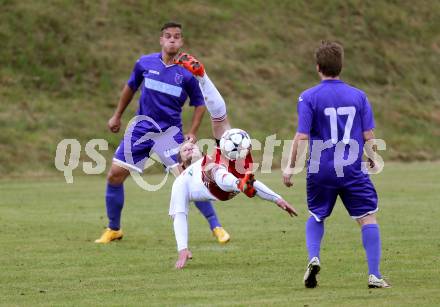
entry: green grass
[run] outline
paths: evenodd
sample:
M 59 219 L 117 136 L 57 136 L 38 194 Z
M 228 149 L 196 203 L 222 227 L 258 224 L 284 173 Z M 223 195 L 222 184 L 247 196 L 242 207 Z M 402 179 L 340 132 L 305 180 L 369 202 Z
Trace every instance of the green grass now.
M 193 206 L 190 213 L 190 244 L 194 258 L 182 272 L 173 269 L 176 253 L 171 221 L 167 215 L 170 191 L 170 180 L 165 188 L 153 193 L 143 191 L 128 179 L 126 186 L 126 205 L 123 213 L 123 226 L 126 236 L 122 241 L 104 246 L 95 245 L 92 241 L 98 237 L 106 223 L 103 195 L 105 180 L 102 176 L 75 177 L 74 185 L 67 185 L 60 172 L 57 177 L 0 181 L 0 243 L 0 306 L 43 306 L 148 305 L 152 306 L 175 305 L 346 306 L 432 306 L 440 304 L 440 245 L 438 241 L 440 208 L 438 195 L 440 163 L 387 163 L 383 172 L 373 177 L 380 197 L 379 221 L 381 226 L 383 249 L 382 271 L 394 285 L 390 290 L 370 290 L 366 288 L 367 270 L 358 226 L 347 215 L 341 204 L 337 205 L 333 215 L 327 222 L 321 257 L 323 268 L 319 276 L 320 285 L 316 290 L 304 289 L 302 282 L 306 261 L 304 238 L 304 224 L 308 216 L 305 204 L 305 184 L 303 176 L 298 176 L 294 190 L 281 187 L 279 171 L 258 176 L 294 204 L 301 215 L 293 220 L 273 205 L 259 200 L 249 200 L 240 195 L 233 201 L 215 205 L 225 227 L 232 234 L 232 241 L 227 246 L 219 246 L 212 237 L 206 223 Z M 159 181 L 159 176 L 155 175 L 149 179 Z
M 0 129 L 0 169 L 1 173 L 46 172 L 52 169 L 56 144 L 64 138 L 78 138 L 83 146 L 90 138 L 106 138 L 111 148 L 105 155 L 110 158 L 120 139 L 120 135 L 110 135 L 105 126 L 114 109 L 121 89 L 138 57 L 142 54 L 159 51 L 158 30 L 163 22 L 173 19 L 183 22 L 187 50 L 195 54 L 206 64 L 207 70 L 227 101 L 230 119 L 233 124 L 249 131 L 251 135 L 261 140 L 275 132 L 280 140 L 291 138 L 295 130 L 296 99 L 302 91 L 318 82 L 312 54 L 321 39 L 336 39 L 346 47 L 346 64 L 342 76 L 344 80 L 365 90 L 374 108 L 379 136 L 388 142 L 387 158 L 405 160 L 434 160 L 440 158 L 440 105 L 438 79 L 440 48 L 438 38 L 440 1 L 420 0 L 416 5 L 411 1 L 314 1 L 310 2 L 298 1 L 229 0 L 225 1 L 146 1 L 73 1 L 66 0 L 23 1 L 0 0 Z M 199 135 L 210 137 L 210 128 L 206 118 Z M 135 113 L 136 101 L 127 111 L 124 123 Z M 184 119 L 186 123 L 191 119 L 191 112 L 185 112 Z

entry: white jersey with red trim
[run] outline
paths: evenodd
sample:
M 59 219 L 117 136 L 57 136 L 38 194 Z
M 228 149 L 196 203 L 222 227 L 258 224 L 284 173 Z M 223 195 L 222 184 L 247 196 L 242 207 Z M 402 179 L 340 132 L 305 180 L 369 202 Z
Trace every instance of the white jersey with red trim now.
M 245 159 L 237 160 L 233 161 L 221 159 L 221 152 L 219 148 L 216 148 L 216 151 L 214 157 L 208 156 L 209 155 L 204 156 L 201 164 L 202 170 L 202 181 L 209 191 L 213 195 L 219 200 L 224 201 L 228 200 L 232 198 L 238 194 L 238 192 L 230 191 L 225 191 L 221 189 L 215 181 L 215 173 L 218 169 L 220 167 L 227 169 L 229 173 L 233 174 L 236 178 L 243 178 L 245 174 L 252 171 L 253 161 L 251 153 L 249 152 Z

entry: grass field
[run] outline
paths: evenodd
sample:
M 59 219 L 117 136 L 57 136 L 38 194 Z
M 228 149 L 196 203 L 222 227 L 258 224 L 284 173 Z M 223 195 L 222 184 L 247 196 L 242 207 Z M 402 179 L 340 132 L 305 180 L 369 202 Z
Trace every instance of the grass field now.
M 242 196 L 228 203 L 217 204 L 218 213 L 233 239 L 227 246 L 219 246 L 211 236 L 206 223 L 193 207 L 190 216 L 190 244 L 194 257 L 184 271 L 173 270 L 176 254 L 171 222 L 167 216 L 170 186 L 153 193 L 141 191 L 130 179 L 126 185 L 126 204 L 123 217 L 123 226 L 126 236 L 122 241 L 104 246 L 94 245 L 93 240 L 98 237 L 106 222 L 103 199 L 105 178 L 97 176 L 76 177 L 73 185 L 66 184 L 63 177 L 0 181 L 0 220 L 2 227 L 0 234 L 0 304 L 6 306 L 23 306 L 54 305 L 58 306 L 97 305 L 223 305 L 364 306 L 368 305 L 421 306 L 432 306 L 440 304 L 440 251 L 438 219 L 440 212 L 438 200 L 440 163 L 417 163 L 407 164 L 387 163 L 382 174 L 374 176 L 380 198 L 380 220 L 383 246 L 382 270 L 394 286 L 391 290 L 367 290 L 366 265 L 358 227 L 347 215 L 340 204 L 336 207 L 333 216 L 327 221 L 322 256 L 323 268 L 320 275 L 320 287 L 314 290 L 304 289 L 302 279 L 306 263 L 306 254 L 304 240 L 304 223 L 308 215 L 304 203 L 305 196 L 303 175 L 297 178 L 296 188 L 288 190 L 280 185 L 279 172 L 259 177 L 295 204 L 300 213 L 298 218 L 292 219 L 272 205 L 259 200 L 249 201 Z

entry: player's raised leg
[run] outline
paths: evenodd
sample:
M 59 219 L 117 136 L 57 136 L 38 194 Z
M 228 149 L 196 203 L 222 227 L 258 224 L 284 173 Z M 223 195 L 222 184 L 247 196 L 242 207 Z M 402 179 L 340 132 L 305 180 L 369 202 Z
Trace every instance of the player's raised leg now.
M 186 53 L 180 53 L 175 60 L 175 62 L 193 73 L 199 81 L 200 87 L 204 97 L 206 106 L 211 117 L 211 120 L 213 135 L 215 139 L 219 140 L 225 131 L 230 129 L 231 127 L 228 120 L 225 101 L 213 83 L 205 72 L 203 64 L 192 56 Z
M 231 127 L 227 115 L 226 105 L 224 100 L 220 93 L 206 73 L 201 77 L 196 77 L 199 81 L 200 87 L 205 99 L 205 103 L 209 113 L 210 113 L 213 135 L 215 139 L 219 140 L 225 131 L 231 129 Z

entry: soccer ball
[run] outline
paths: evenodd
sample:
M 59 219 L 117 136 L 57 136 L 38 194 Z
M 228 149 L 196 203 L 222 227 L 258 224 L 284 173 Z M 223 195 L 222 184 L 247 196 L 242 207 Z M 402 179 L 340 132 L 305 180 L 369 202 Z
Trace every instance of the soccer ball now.
M 223 155 L 229 159 L 229 160 L 244 159 L 247 155 L 251 147 L 251 141 L 250 137 L 246 131 L 236 128 L 234 128 L 229 130 L 225 131 L 220 140 L 220 149 Z

